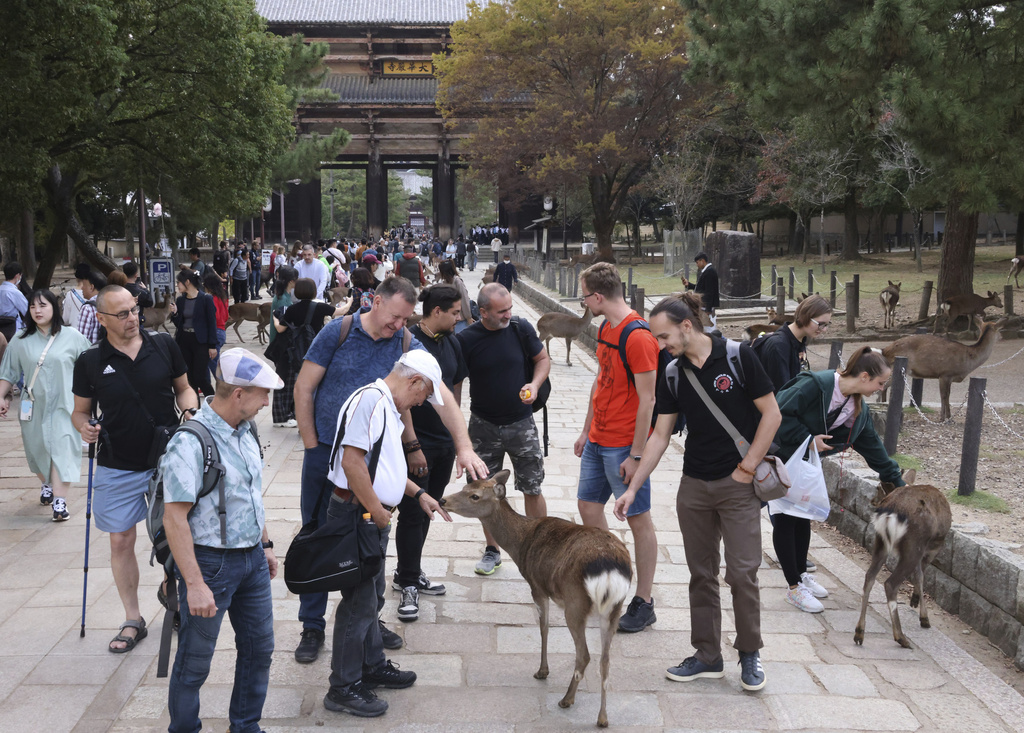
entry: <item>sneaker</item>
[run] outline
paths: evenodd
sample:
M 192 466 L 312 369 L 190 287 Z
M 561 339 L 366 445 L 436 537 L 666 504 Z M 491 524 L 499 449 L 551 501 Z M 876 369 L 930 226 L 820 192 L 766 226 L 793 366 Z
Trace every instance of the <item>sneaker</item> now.
M 815 576 L 809 573 L 803 573 L 801 576 L 801 584 L 810 592 L 812 596 L 819 599 L 828 597 L 828 591 L 816 581 Z
M 492 575 L 496 569 L 501 566 L 501 559 L 500 552 L 495 548 L 488 546 L 485 551 L 481 560 L 475 565 L 475 573 L 483 575 Z
M 756 691 L 762 689 L 766 683 L 766 678 L 761 663 L 758 650 L 753 652 L 740 652 L 739 664 L 741 665 L 741 684 L 744 689 L 750 691 Z
M 698 660 L 694 655 L 682 661 L 678 666 L 669 668 L 666 672 L 666 677 L 671 680 L 683 682 L 688 682 L 700 678 L 707 678 L 718 679 L 724 677 L 724 665 L 721 659 L 715 664 L 709 665 Z
M 373 689 L 377 687 L 382 687 L 388 689 L 406 689 L 415 683 L 417 676 L 415 672 L 400 670 L 390 659 L 377 671 L 363 674 L 362 685 L 368 689 Z
M 380 631 L 383 645 L 385 649 L 393 650 L 402 648 L 404 642 L 401 636 L 387 628 L 382 621 L 379 621 Z
M 284 423 L 284 427 L 289 428 L 297 428 L 297 423 L 296 419 L 292 418 Z
M 817 567 L 815 563 L 809 558 L 806 561 L 806 573 L 813 573 L 817 571 Z
M 417 581 L 416 588 L 420 594 L 431 595 L 445 595 L 446 591 L 446 587 L 442 584 L 432 582 L 422 571 Z M 406 588 L 399 583 L 397 571 L 393 578 L 392 586 L 394 590 L 400 591 L 404 591 Z
M 335 712 L 344 712 L 361 717 L 377 717 L 384 714 L 388 708 L 388 703 L 378 698 L 374 692 L 367 688 L 361 683 L 357 682 L 345 688 L 331 688 L 325 696 L 323 703 L 326 709 Z
M 399 620 L 405 622 L 410 622 L 418 620 L 418 589 L 414 586 L 408 586 L 402 590 L 402 594 L 400 603 L 398 607 L 397 614 Z
M 299 663 L 304 664 L 308 664 L 314 662 L 318 657 L 320 650 L 324 643 L 325 634 L 322 630 L 310 628 L 304 628 L 301 634 L 301 640 L 294 653 L 295 660 Z
M 51 505 L 53 501 L 53 494 L 52 487 L 48 484 L 42 484 L 40 492 L 40 505 Z
M 803 611 L 810 613 L 821 613 L 824 609 L 823 605 L 812 595 L 808 589 L 801 584 L 797 584 L 796 588 L 787 590 L 786 601 Z
M 52 504 L 53 510 L 52 521 L 57 522 L 65 521 L 69 519 L 69 513 L 66 507 L 66 500 L 59 497 L 55 497 Z
M 654 610 L 653 597 L 651 602 L 645 602 L 640 596 L 634 596 L 625 613 L 619 619 L 618 632 L 635 633 L 643 630 L 657 620 Z

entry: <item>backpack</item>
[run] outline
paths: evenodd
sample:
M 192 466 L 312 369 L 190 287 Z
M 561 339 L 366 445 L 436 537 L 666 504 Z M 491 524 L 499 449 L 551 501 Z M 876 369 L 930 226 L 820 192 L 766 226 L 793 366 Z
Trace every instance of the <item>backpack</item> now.
M 314 301 L 309 301 L 306 317 L 300 326 L 289 325 L 288 336 L 288 345 L 286 351 L 286 356 L 292 368 L 296 372 L 300 369 L 306 353 L 317 335 L 311 324 L 317 305 Z

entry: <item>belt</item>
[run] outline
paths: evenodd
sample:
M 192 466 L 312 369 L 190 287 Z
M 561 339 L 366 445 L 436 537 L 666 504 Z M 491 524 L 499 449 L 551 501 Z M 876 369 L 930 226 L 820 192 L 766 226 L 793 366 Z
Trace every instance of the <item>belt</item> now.
M 195 333 L 195 329 L 193 328 L 184 328 L 182 329 L 184 332 L 191 333 Z
M 360 504 L 354 493 L 350 490 L 335 486 L 333 490 L 333 495 L 345 503 Z M 394 506 L 385 505 L 381 504 L 387 511 L 392 512 L 396 509 Z
M 262 549 L 262 543 L 259 543 L 253 546 L 241 548 L 224 548 L 200 545 L 195 545 L 196 548 L 202 550 L 223 553 L 240 553 L 249 552 L 258 549 Z

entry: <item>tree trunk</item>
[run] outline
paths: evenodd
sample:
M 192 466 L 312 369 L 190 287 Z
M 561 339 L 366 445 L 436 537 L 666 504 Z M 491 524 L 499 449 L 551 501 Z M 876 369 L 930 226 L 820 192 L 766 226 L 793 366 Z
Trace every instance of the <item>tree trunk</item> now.
M 842 251 L 840 259 L 845 261 L 860 260 L 859 245 L 859 236 L 857 219 L 858 209 L 856 195 L 856 190 L 851 188 L 847 192 L 844 202 L 844 238 Z
M 615 257 L 612 246 L 612 237 L 618 213 L 612 210 L 611 194 L 606 184 L 603 176 L 598 175 L 589 177 L 589 185 L 594 216 L 595 237 L 598 251 L 597 261 L 615 262 Z
M 946 298 L 973 293 L 973 278 L 978 219 L 979 213 L 965 211 L 960 208 L 960 195 L 954 192 L 947 201 L 946 220 L 940 262 L 940 268 L 937 286 L 937 302 L 941 303 Z
M 37 269 L 37 264 L 35 252 L 34 225 L 34 211 L 27 206 L 22 212 L 20 224 L 20 235 L 18 239 L 18 258 L 23 270 L 23 278 L 27 280 L 35 276 Z
M 1020 257 L 1024 256 L 1024 211 L 1018 213 L 1017 218 L 1017 223 L 1015 235 L 1015 256 Z

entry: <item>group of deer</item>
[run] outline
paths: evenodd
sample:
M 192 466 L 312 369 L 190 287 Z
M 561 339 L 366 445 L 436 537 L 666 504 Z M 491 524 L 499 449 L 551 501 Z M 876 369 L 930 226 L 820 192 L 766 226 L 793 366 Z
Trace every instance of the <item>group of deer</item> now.
M 1003 308 L 1003 303 L 997 292 L 987 291 L 986 297 L 974 293 L 949 297 L 940 302 L 933 324 L 933 333 L 937 332 L 939 323 L 944 321 L 944 325 L 947 332 L 952 324 L 963 315 L 972 319 L 976 316 L 982 316 L 988 307 Z M 895 328 L 895 310 L 900 300 L 901 282 L 895 283 L 890 280 L 887 286 L 879 294 L 879 300 L 883 310 L 883 328 Z

